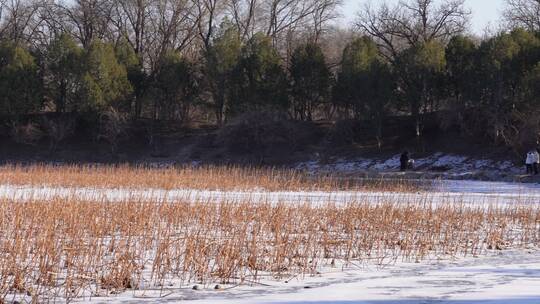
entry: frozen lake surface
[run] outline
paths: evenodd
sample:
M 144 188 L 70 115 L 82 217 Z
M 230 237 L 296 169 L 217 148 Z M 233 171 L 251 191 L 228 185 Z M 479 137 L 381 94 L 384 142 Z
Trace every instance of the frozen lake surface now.
M 387 192 L 367 191 L 363 192 L 347 191 L 326 192 L 320 191 L 283 191 L 271 192 L 261 189 L 234 191 L 205 190 L 193 189 L 174 189 L 170 190 L 158 189 L 94 188 L 74 188 L 50 186 L 20 185 L 0 185 L 0 199 L 8 199 L 17 201 L 42 200 L 57 198 L 69 198 L 83 200 L 102 200 L 111 202 L 129 200 L 138 201 L 173 202 L 177 201 L 196 202 L 259 202 L 282 203 L 310 203 L 315 204 L 330 203 L 343 204 L 357 202 L 384 203 L 388 202 L 401 203 L 419 203 L 444 204 L 455 203 L 482 206 L 517 204 L 540 204 L 540 185 L 534 184 L 498 182 L 466 181 L 434 181 L 428 190 L 424 190 L 417 192 Z
M 199 290 L 192 290 L 192 286 L 165 287 L 160 290 L 149 290 L 131 291 L 112 296 L 92 299 L 93 303 L 255 303 L 270 303 L 349 304 L 353 303 L 398 304 L 461 304 L 465 303 L 482 304 L 540 304 L 540 248 L 533 247 L 527 249 L 500 251 L 492 251 L 486 256 L 455 259 L 450 258 L 438 259 L 434 257 L 420 263 L 405 263 L 400 261 L 384 267 L 368 264 L 331 267 L 327 266 L 322 268 L 319 275 L 276 280 L 269 278 L 257 283 L 247 283 L 236 286 L 225 286 L 220 290 L 215 290 L 214 285 L 201 286 Z M 156 189 L 73 188 L 41 186 L 0 185 L 0 199 L 23 201 L 59 198 L 89 200 L 119 201 L 128 200 L 142 201 L 237 202 L 306 203 L 317 204 L 330 203 L 343 204 L 356 202 L 379 203 L 391 202 L 398 203 L 461 204 L 480 207 L 507 206 L 511 204 L 540 205 L 540 185 L 499 182 L 459 181 L 435 181 L 429 190 L 413 193 L 377 192 L 346 192 L 294 191 L 269 192 L 259 189 L 248 191 L 226 191 L 187 189 L 164 190 Z

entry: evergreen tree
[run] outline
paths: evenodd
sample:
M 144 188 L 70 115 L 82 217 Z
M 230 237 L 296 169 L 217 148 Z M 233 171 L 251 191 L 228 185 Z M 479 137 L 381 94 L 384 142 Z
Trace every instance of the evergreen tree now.
M 196 103 L 199 95 L 200 83 L 195 66 L 189 62 L 176 52 L 169 52 L 163 59 L 155 79 L 154 91 L 155 105 L 155 115 L 162 118 L 178 120 L 182 122 L 186 122 L 193 107 Z
M 446 59 L 446 71 L 447 81 L 449 88 L 449 93 L 453 100 L 452 104 L 454 109 L 460 113 L 473 104 L 474 100 L 478 98 L 476 87 L 477 80 L 477 62 L 476 58 L 477 54 L 477 48 L 474 43 L 470 38 L 460 35 L 452 38 L 446 47 L 445 53 Z
M 4 42 L 0 44 L 0 115 L 4 116 L 15 117 L 35 111 L 40 109 L 42 101 L 41 82 L 38 71 L 38 67 L 33 56 L 28 51 L 21 47 L 11 43 Z
M 331 78 L 331 74 L 327 65 L 326 60 L 321 48 L 317 45 L 313 43 L 307 43 L 296 48 L 291 57 L 290 68 L 292 91 L 292 103 L 295 118 L 303 120 L 312 120 L 314 111 L 318 106 L 327 101 L 330 92 Z
M 71 111 L 76 107 L 80 97 L 79 96 L 84 66 L 82 61 L 83 59 L 83 49 L 77 45 L 73 39 L 68 34 L 62 34 L 53 41 L 47 49 L 46 58 L 46 62 L 47 72 L 45 78 L 45 82 L 48 97 L 54 102 L 57 112 Z
M 369 70 L 374 63 L 379 60 L 379 51 L 374 41 L 367 37 L 363 37 L 354 40 L 346 46 L 343 52 L 341 66 L 338 76 L 337 83 L 334 92 L 334 97 L 337 103 L 343 106 L 347 111 L 351 111 L 356 118 L 361 118 L 364 114 L 366 105 L 364 96 L 366 89 L 370 87 L 367 83 L 369 76 Z
M 287 84 L 287 77 L 281 66 L 281 61 L 277 52 L 272 46 L 271 38 L 259 33 L 252 37 L 242 49 L 240 60 L 233 74 L 233 99 L 228 111 L 234 113 L 238 113 L 250 111 L 276 110 L 284 111 L 288 109 Z
M 413 46 L 403 51 L 398 57 L 395 64 L 399 79 L 398 87 L 402 97 L 408 106 L 411 114 L 414 121 L 416 136 L 420 137 L 422 133 L 422 115 L 437 108 L 437 103 L 444 94 L 443 87 L 444 72 L 446 64 L 445 49 L 443 45 L 436 41 L 431 41 Z
M 491 132 L 484 132 L 496 141 L 502 140 L 507 143 L 511 141 L 508 130 L 512 131 L 516 113 L 527 111 L 530 97 L 526 92 L 531 92 L 528 87 L 530 83 L 526 80 L 526 76 L 531 74 L 540 59 L 540 41 L 537 36 L 532 33 L 520 29 L 507 33 L 502 33 L 482 43 L 478 51 L 480 80 L 479 87 L 481 94 L 480 99 L 483 113 L 487 118 L 488 127 Z
M 216 122 L 220 125 L 224 123 L 226 118 L 225 114 L 227 106 L 231 103 L 231 90 L 233 73 L 239 61 L 242 44 L 237 29 L 227 22 L 223 22 L 219 34 L 213 39 L 211 44 L 205 55 L 206 62 L 205 63 L 206 80 L 212 96 L 211 107 L 215 114 Z
M 526 90 L 524 95 L 526 104 L 528 109 L 534 109 L 537 114 L 540 110 L 540 60 L 527 74 L 524 80 L 524 87 Z
M 334 95 L 338 102 L 344 105 L 353 112 L 355 117 L 370 122 L 379 146 L 382 144 L 382 130 L 385 116 L 393 97 L 395 82 L 389 66 L 379 54 L 376 44 L 369 37 L 362 37 L 351 42 L 344 50 L 341 69 L 338 75 L 338 82 L 336 86 Z
M 81 110 L 99 111 L 107 108 L 111 106 L 120 106 L 128 97 L 132 93 L 132 88 L 128 79 L 126 67 L 118 62 L 113 46 L 102 42 L 98 40 L 94 40 L 85 54 L 84 67 L 85 72 L 82 78 L 81 104 L 79 108 Z
M 132 93 L 126 101 L 124 108 L 126 109 L 130 109 L 135 117 L 140 117 L 143 109 L 143 97 L 146 90 L 147 76 L 144 71 L 141 60 L 131 45 L 123 39 L 121 42 L 117 44 L 115 51 L 118 62 L 126 68 L 127 73 L 127 77 L 132 88 Z

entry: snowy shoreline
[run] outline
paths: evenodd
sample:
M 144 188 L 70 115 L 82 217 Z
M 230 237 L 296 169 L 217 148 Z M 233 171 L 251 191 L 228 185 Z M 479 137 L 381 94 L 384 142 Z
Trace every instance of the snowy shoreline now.
M 319 174 L 323 173 L 336 174 L 377 178 L 426 179 L 461 180 L 490 181 L 513 182 L 517 181 L 524 182 L 539 182 L 533 177 L 525 175 L 525 167 L 508 160 L 496 160 L 485 157 L 475 157 L 438 152 L 433 154 L 420 157 L 412 156 L 415 162 L 414 170 L 406 172 L 399 172 L 400 162 L 400 155 L 396 154 L 388 158 L 366 158 L 362 157 L 352 158 L 339 158 L 328 160 L 315 159 L 295 164 L 292 168 L 304 171 L 310 174 Z

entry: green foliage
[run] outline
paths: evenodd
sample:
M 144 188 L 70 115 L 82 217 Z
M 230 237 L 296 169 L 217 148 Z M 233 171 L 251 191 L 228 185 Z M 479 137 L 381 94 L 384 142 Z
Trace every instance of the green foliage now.
M 540 80 L 540 35 L 520 29 L 500 33 L 477 43 L 469 37 L 458 35 L 446 43 L 434 37 L 412 41 L 406 49 L 383 50 L 369 37 L 355 38 L 344 48 L 340 67 L 334 72 L 328 65 L 325 54 L 319 45 L 312 43 L 300 44 L 290 55 L 290 61 L 285 63 L 270 38 L 259 32 L 247 41 L 243 41 L 237 27 L 225 20 L 212 36 L 202 53 L 167 51 L 167 46 L 155 46 L 156 58 L 148 58 L 149 54 L 136 52 L 126 40 L 110 43 L 95 39 L 83 49 L 69 33 L 54 38 L 45 50 L 5 42 L 0 45 L 0 115 L 12 118 L 43 109 L 54 109 L 58 112 L 84 112 L 79 117 L 90 122 L 87 129 L 92 129 L 104 111 L 115 111 L 124 116 L 131 112 L 136 118 L 152 114 L 152 119 L 188 121 L 202 99 L 213 114 L 218 125 L 246 112 L 288 114 L 299 120 L 313 120 L 318 110 L 339 113 L 344 119 L 355 118 L 363 133 L 369 125 L 380 143 L 385 118 L 389 115 L 410 115 L 415 123 L 417 135 L 421 136 L 424 114 L 440 110 L 457 115 L 448 119 L 446 126 L 460 126 L 505 143 L 515 145 L 514 138 L 534 137 L 536 130 L 540 131 Z M 38 61 L 32 54 L 40 54 Z
M 214 74 L 223 75 L 230 74 L 234 69 L 238 63 L 241 54 L 242 44 L 237 29 L 231 24 L 224 22 L 221 26 L 219 33 L 213 40 L 209 50 L 207 52 L 207 57 L 209 68 L 213 68 L 207 72 Z
M 442 97 L 444 93 L 443 87 L 444 75 L 444 69 L 446 65 L 445 50 L 444 46 L 440 43 L 436 41 L 431 41 L 407 48 L 398 57 L 396 61 L 395 67 L 397 71 L 401 96 L 408 106 L 415 121 L 416 136 L 420 136 L 422 127 L 421 122 L 421 112 L 426 112 L 437 107 L 437 103 Z
M 540 59 L 540 40 L 534 34 L 526 32 L 522 30 L 517 30 L 510 33 L 503 33 L 481 44 L 479 52 L 480 62 L 480 70 L 484 95 L 482 99 L 484 103 L 498 108 L 503 111 L 513 107 L 520 102 L 518 97 L 522 91 L 523 78 L 529 71 L 533 69 Z
M 41 94 L 41 83 L 38 72 L 38 68 L 33 57 L 28 51 L 21 47 L 10 43 L 0 43 L 0 115 L 5 116 L 16 116 L 29 113 L 39 109 L 42 101 Z
M 126 67 L 127 70 L 134 69 L 140 69 L 142 68 L 140 60 L 138 56 L 132 46 L 125 40 L 121 40 L 115 47 L 115 52 L 118 62 Z
M 348 111 L 353 111 L 355 118 L 360 118 L 364 115 L 365 105 L 364 92 L 366 88 L 366 81 L 369 76 L 370 67 L 380 59 L 378 50 L 376 44 L 369 37 L 363 37 L 353 41 L 346 46 L 343 52 L 342 58 L 341 69 L 338 74 L 337 83 L 334 89 L 334 98 L 338 105 L 342 106 Z
M 91 74 L 85 73 L 82 77 L 80 85 L 79 95 L 80 97 L 79 103 L 77 106 L 77 110 L 85 112 L 87 111 L 92 112 L 97 112 L 102 109 L 104 109 L 106 105 L 104 101 L 103 92 L 99 85 Z
M 233 73 L 239 61 L 242 45 L 238 32 L 235 27 L 227 22 L 223 22 L 219 34 L 213 39 L 211 44 L 205 55 L 205 74 L 209 89 L 212 95 L 211 107 L 213 108 L 218 125 L 224 123 L 225 119 L 225 113 L 227 105 L 231 103 L 231 90 Z
M 133 48 L 128 42 L 124 40 L 117 44 L 115 51 L 118 62 L 126 68 L 127 73 L 127 77 L 132 88 L 132 95 L 124 101 L 124 105 L 119 108 L 125 109 L 131 109 L 132 103 L 135 105 L 134 113 L 136 117 L 140 117 L 143 105 L 143 96 L 146 89 L 147 76 L 144 71 L 141 60 Z
M 116 57 L 115 51 L 112 45 L 96 40 L 90 46 L 86 52 L 84 61 L 85 65 L 85 73 L 83 77 L 83 89 L 81 97 L 81 110 L 97 111 L 108 108 L 110 106 L 117 106 L 129 96 L 132 91 L 132 87 L 128 79 L 126 67 L 119 63 Z
M 47 95 L 54 102 L 57 112 L 71 111 L 77 108 L 77 104 L 79 101 L 79 93 L 84 66 L 82 61 L 83 59 L 83 49 L 79 47 L 71 37 L 67 34 L 63 34 L 52 42 L 47 50 L 46 57 L 47 72 L 46 77 Z
M 524 88 L 526 88 L 525 95 L 525 99 L 528 106 L 532 108 L 532 107 L 536 108 L 540 107 L 540 62 L 538 62 L 527 74 L 524 80 Z
M 295 117 L 302 120 L 312 120 L 314 110 L 320 105 L 326 102 L 330 94 L 331 78 L 331 74 L 327 65 L 326 60 L 321 48 L 317 45 L 312 43 L 307 43 L 296 48 L 291 57 L 290 68 L 290 73 L 292 85 L 292 100 Z
M 159 71 L 156 76 L 156 80 L 154 84 L 154 92 L 156 100 L 157 111 L 163 119 L 177 119 L 183 122 L 187 122 L 191 110 L 198 100 L 200 90 L 199 79 L 196 75 L 197 71 L 194 65 L 182 57 L 179 53 L 173 52 L 169 52 L 162 60 Z
M 374 61 L 379 61 L 380 54 L 376 44 L 373 40 L 368 37 L 363 37 L 355 40 L 348 44 L 345 48 L 343 52 L 342 61 L 342 68 L 341 73 L 343 77 L 347 77 L 350 75 L 354 75 L 362 71 L 368 70 Z
M 338 81 L 335 88 L 334 96 L 339 104 L 343 105 L 346 109 L 351 110 L 356 118 L 361 118 L 372 122 L 375 135 L 379 141 L 381 139 L 383 120 L 388 110 L 388 107 L 393 98 L 394 88 L 394 81 L 392 73 L 389 66 L 381 57 L 374 42 L 366 36 L 355 40 L 346 47 L 343 54 L 343 61 L 341 70 L 338 75 Z
M 510 142 L 514 134 L 516 122 L 529 120 L 529 115 L 537 115 L 535 109 L 531 108 L 531 102 L 534 103 L 535 97 L 531 94 L 534 90 L 534 85 L 530 82 L 535 80 L 534 70 L 540 60 L 540 41 L 535 34 L 518 29 L 508 33 L 502 33 L 483 42 L 478 50 L 479 66 L 479 84 L 478 89 L 481 93 L 479 99 L 481 108 L 487 119 L 488 128 L 489 132 L 484 132 L 496 141 Z
M 113 46 L 97 40 L 92 43 L 87 50 L 83 50 L 69 35 L 63 34 L 53 41 L 47 51 L 46 61 L 47 67 L 47 75 L 46 79 L 48 96 L 55 102 L 57 112 L 71 111 L 100 111 L 111 106 L 119 106 L 127 100 L 133 90 L 127 74 L 126 66 L 118 61 Z M 131 67 L 135 64 L 133 58 L 127 52 L 119 52 L 119 58 Z
M 369 119 L 377 112 L 382 110 L 392 97 L 393 89 L 393 80 L 390 69 L 386 62 L 381 58 L 373 41 L 364 37 L 354 41 L 346 47 L 344 52 L 342 68 L 338 76 L 337 93 L 338 98 L 342 98 L 342 102 L 346 104 L 350 104 L 356 116 Z
M 251 111 L 272 110 L 285 110 L 288 108 L 287 85 L 287 77 L 281 66 L 281 61 L 277 51 L 272 47 L 271 38 L 259 33 L 253 36 L 242 49 L 240 60 L 233 74 L 233 96 L 229 111 L 233 113 L 238 113 Z
M 450 94 L 455 100 L 454 106 L 460 111 L 461 111 L 474 101 L 473 100 L 477 98 L 475 87 L 476 80 L 476 60 L 477 48 L 474 43 L 470 38 L 463 36 L 455 36 L 450 41 L 446 47 L 445 53 L 446 59 L 446 66 L 447 82 L 449 86 Z

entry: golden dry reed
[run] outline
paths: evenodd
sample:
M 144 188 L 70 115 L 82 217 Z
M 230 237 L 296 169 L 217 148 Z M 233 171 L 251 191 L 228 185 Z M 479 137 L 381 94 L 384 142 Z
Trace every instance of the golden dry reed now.
M 25 301 L 36 303 L 73 300 L 137 290 L 158 290 L 195 284 L 249 284 L 265 279 L 314 274 L 323 267 L 371 263 L 382 264 L 404 261 L 417 262 L 429 257 L 477 256 L 492 250 L 540 245 L 540 211 L 538 207 L 510 206 L 502 208 L 476 208 L 458 205 L 404 204 L 358 202 L 345 205 L 271 204 L 253 202 L 210 204 L 201 203 L 85 202 L 69 200 L 27 202 L 0 201 L 0 302 Z
M 347 190 L 387 190 L 409 192 L 418 190 L 420 185 L 417 181 L 378 179 L 357 179 L 329 174 L 322 174 L 316 175 L 292 169 L 261 168 L 230 166 L 205 166 L 195 167 L 185 166 L 179 167 L 169 166 L 162 168 L 154 168 L 146 166 L 114 165 L 59 165 L 36 164 L 32 165 L 8 165 L 0 166 L 0 180 L 2 184 L 23 185 L 41 185 L 71 187 L 132 188 L 186 189 L 239 190 L 262 189 L 269 191 L 296 190 L 317 190 L 324 191 Z

